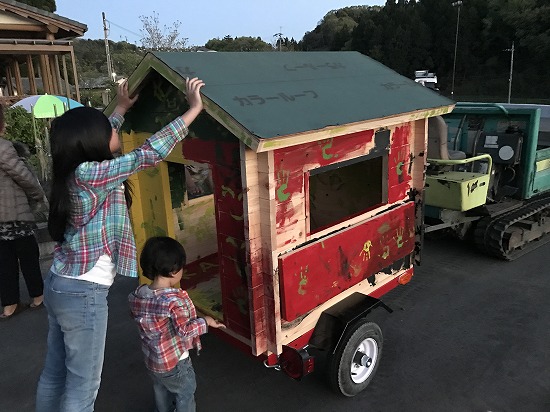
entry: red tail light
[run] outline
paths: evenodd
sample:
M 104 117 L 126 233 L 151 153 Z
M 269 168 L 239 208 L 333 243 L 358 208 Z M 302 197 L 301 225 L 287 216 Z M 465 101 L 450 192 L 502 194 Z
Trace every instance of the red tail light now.
M 287 346 L 283 346 L 283 350 L 279 358 L 279 364 L 282 370 L 289 376 L 294 379 L 300 380 L 304 376 L 314 371 L 314 358 L 304 349 L 300 349 L 298 350 Z

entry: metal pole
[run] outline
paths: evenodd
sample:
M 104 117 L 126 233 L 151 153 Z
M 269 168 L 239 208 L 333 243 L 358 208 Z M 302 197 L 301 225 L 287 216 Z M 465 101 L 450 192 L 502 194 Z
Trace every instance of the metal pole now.
M 512 102 L 511 101 L 511 96 L 512 80 L 513 70 L 514 52 L 515 48 L 515 44 L 513 41 L 512 46 L 512 48 L 507 50 L 511 51 L 511 55 L 510 70 L 509 79 L 508 98 L 508 103 Z
M 107 64 L 108 76 L 111 81 L 114 81 L 113 76 L 113 70 L 110 53 L 109 47 L 108 36 L 108 29 L 107 27 L 105 14 L 106 13 L 102 12 L 103 25 L 104 33 L 105 48 L 106 50 Z
M 460 12 L 461 6 L 463 2 L 459 0 L 460 1 L 453 2 L 452 5 L 453 7 L 456 6 L 458 7 L 457 16 L 457 23 L 456 27 L 455 44 L 454 55 L 453 66 L 452 79 L 451 98 L 454 98 L 455 75 L 456 66 L 457 48 L 458 41 L 459 27 Z
M 282 35 L 283 37 L 282 31 L 282 27 L 280 27 L 280 32 L 275 34 L 274 37 L 278 37 L 278 41 L 279 45 L 278 44 L 279 51 L 281 51 L 282 45 Z

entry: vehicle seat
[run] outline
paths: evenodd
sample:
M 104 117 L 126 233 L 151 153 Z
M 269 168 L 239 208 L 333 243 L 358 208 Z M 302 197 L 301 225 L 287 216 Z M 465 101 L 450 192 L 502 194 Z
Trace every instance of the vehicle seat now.
M 463 151 L 449 150 L 447 145 L 448 133 L 448 127 L 444 120 L 441 116 L 428 118 L 428 158 L 446 160 L 461 160 L 466 158 L 466 154 Z

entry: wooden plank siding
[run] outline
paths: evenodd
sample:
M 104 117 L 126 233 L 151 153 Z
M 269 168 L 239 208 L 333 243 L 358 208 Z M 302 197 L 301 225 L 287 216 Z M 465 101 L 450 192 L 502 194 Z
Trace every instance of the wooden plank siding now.
M 376 290 L 390 284 L 395 288 L 397 276 L 410 268 L 410 260 L 403 264 L 403 268 L 388 274 L 381 271 L 388 266 L 390 261 L 406 258 L 413 252 L 415 244 L 415 205 L 409 199 L 414 180 L 420 183 L 418 190 L 422 189 L 425 159 L 423 155 L 425 148 L 423 129 L 426 120 L 422 119 L 388 127 L 390 139 L 385 147 L 383 140 L 376 142 L 376 130 L 369 130 L 274 150 L 274 166 L 269 179 L 262 177 L 270 183 L 261 185 L 261 197 L 266 209 L 269 205 L 275 212 L 275 237 L 272 250 L 273 260 L 273 272 L 277 273 L 279 282 L 282 328 L 278 335 L 279 345 L 288 344 L 290 339 L 306 332 L 308 327 L 316 323 L 308 317 L 318 318 L 317 308 L 323 307 L 326 302 L 335 303 L 346 296 L 347 290 L 357 290 L 367 294 L 375 294 Z M 365 156 L 374 151 L 387 152 L 387 200 L 385 204 L 315 233 L 310 230 L 308 180 L 310 172 L 320 167 L 333 165 Z M 343 230 L 332 240 L 328 233 L 349 227 L 353 228 Z M 322 239 L 307 246 L 300 246 L 304 243 L 318 238 Z M 383 213 L 388 207 L 402 205 L 390 212 Z M 374 284 L 369 283 L 367 279 L 376 274 Z M 414 141 L 419 138 L 423 140 L 420 146 Z
M 215 230 L 217 253 L 208 254 L 208 263 L 218 265 L 207 281 L 219 279 L 220 291 L 214 300 L 216 313 L 227 325 L 226 333 L 249 346 L 253 355 L 279 355 L 284 345 L 304 347 L 322 312 L 356 292 L 379 298 L 412 275 L 412 260 L 421 242 L 421 202 L 425 177 L 427 118 L 452 111 L 453 103 L 405 79 L 395 88 L 381 90 L 387 98 L 383 104 L 369 98 L 382 84 L 368 73 L 380 71 L 382 66 L 356 54 L 334 53 L 326 56 L 364 65 L 338 65 L 339 75 L 335 76 L 323 60 L 313 72 L 302 62 L 324 58 L 322 54 L 244 54 L 156 53 L 147 55 L 130 78 L 130 90 L 149 94 L 151 99 L 140 100 L 126 118 L 130 129 L 153 131 L 152 126 L 160 127 L 156 115 L 167 120 L 185 110 L 185 77 L 191 75 L 203 78 L 208 86 L 201 90 L 205 112 L 191 126 L 191 133 L 181 144 L 180 163 L 191 161 L 209 164 L 212 172 Z M 350 99 L 334 105 L 332 81 L 341 83 L 345 77 Z M 151 221 L 150 211 L 133 216 L 134 223 Z M 177 96 L 179 107 L 166 107 L 166 95 Z M 383 71 L 389 83 L 397 74 Z M 147 196 L 146 187 L 138 187 L 138 195 Z M 287 65 L 281 67 L 281 57 L 289 60 Z M 143 230 L 137 237 L 139 241 L 147 234 Z M 105 113 L 115 109 L 112 101 Z
M 264 278 L 262 264 L 263 259 L 262 246 L 261 216 L 259 202 L 261 189 L 258 168 L 258 155 L 241 141 L 240 145 L 241 169 L 246 173 L 242 173 L 244 223 L 247 264 L 247 276 L 249 280 L 248 295 L 250 306 L 251 351 L 253 355 L 257 356 L 267 351 L 266 317 L 264 301 L 265 297 Z M 268 177 L 268 173 L 264 173 L 262 177 Z
M 408 202 L 376 217 L 281 256 L 278 263 L 281 286 L 281 296 L 282 316 L 284 320 L 291 322 L 352 286 L 367 279 L 373 289 L 377 284 L 376 274 L 382 272 L 392 263 L 402 259 L 414 250 L 414 203 Z
M 245 230 L 240 152 L 240 144 L 238 140 L 219 142 L 214 140 L 194 139 L 186 139 L 182 146 L 183 157 L 194 161 L 208 163 L 212 169 L 212 177 L 214 185 L 215 213 L 217 232 L 218 254 L 222 301 L 222 309 L 226 326 L 245 339 L 249 339 L 251 335 L 249 295 L 249 283 L 247 269 Z

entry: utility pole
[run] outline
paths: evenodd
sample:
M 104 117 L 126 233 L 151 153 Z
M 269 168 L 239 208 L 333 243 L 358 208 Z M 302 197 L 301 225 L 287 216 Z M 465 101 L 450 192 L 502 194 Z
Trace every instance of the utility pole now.
M 456 30 L 455 41 L 454 56 L 453 65 L 452 80 L 451 95 L 451 99 L 454 99 L 454 95 L 455 75 L 456 66 L 457 48 L 458 41 L 459 27 L 460 13 L 461 5 L 464 3 L 460 0 L 459 0 L 452 3 L 452 6 L 458 8 L 457 15 L 457 21 Z
M 279 51 L 281 51 L 282 45 L 282 38 L 283 34 L 282 31 L 282 27 L 280 27 L 280 32 L 275 34 L 274 33 L 274 37 L 278 37 L 279 49 Z
M 513 41 L 511 49 L 505 49 L 505 51 L 510 51 L 511 53 L 510 69 L 509 78 L 508 97 L 508 103 L 512 102 L 511 101 L 511 94 L 512 82 L 513 68 L 514 56 L 515 44 Z
M 108 76 L 111 81 L 115 81 L 114 76 L 114 72 L 112 64 L 110 52 L 109 48 L 108 35 L 108 31 L 106 19 L 105 14 L 106 13 L 102 12 L 103 25 L 104 33 L 105 48 L 106 50 L 107 64 Z

